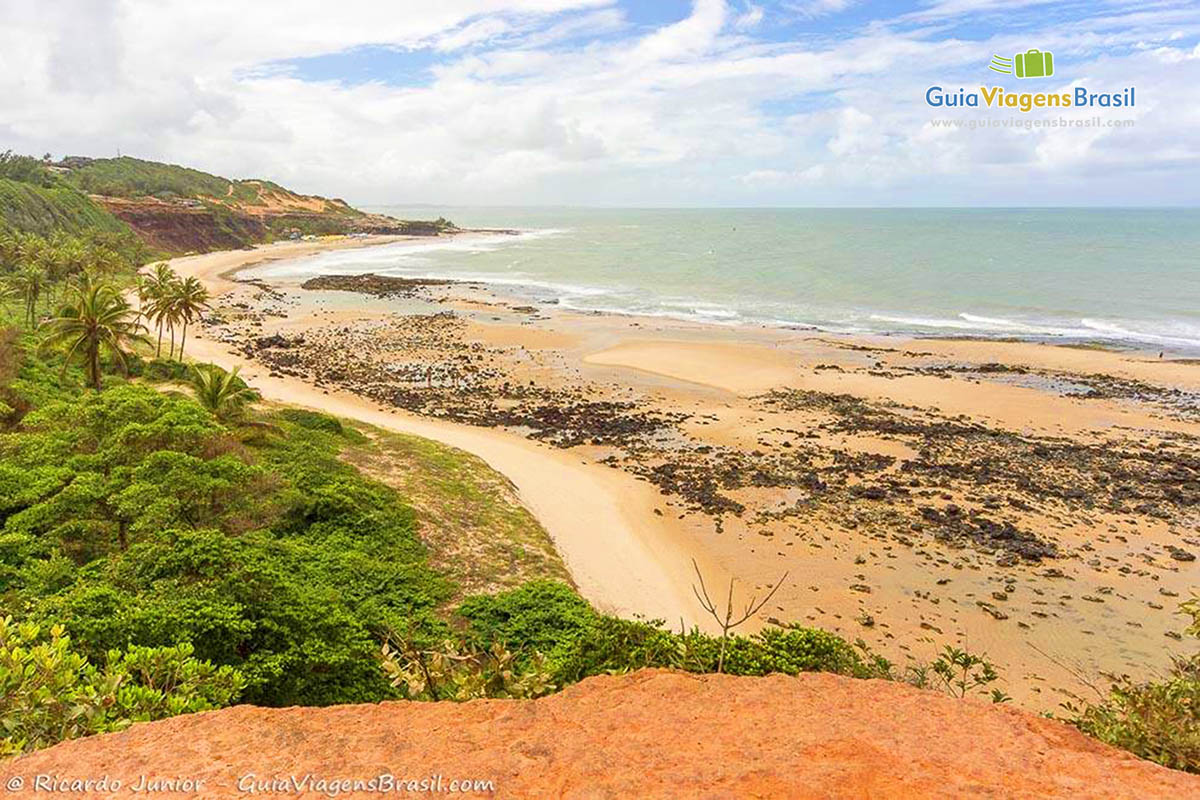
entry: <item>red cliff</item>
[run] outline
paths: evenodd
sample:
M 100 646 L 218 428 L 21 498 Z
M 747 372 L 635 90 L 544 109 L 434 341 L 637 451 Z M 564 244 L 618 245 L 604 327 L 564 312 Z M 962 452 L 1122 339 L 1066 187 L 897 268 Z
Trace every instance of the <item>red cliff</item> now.
M 71 792 L 69 796 L 146 796 L 131 790 L 144 779 L 198 781 L 187 796 L 224 798 L 250 796 L 329 797 L 333 780 L 367 780 L 385 773 L 416 780 L 439 775 L 444 790 L 454 779 L 492 781 L 495 789 L 458 795 L 512 798 L 969 798 L 1200 798 L 1200 777 L 1167 770 L 1089 739 L 1068 726 L 1008 707 L 955 699 L 895 683 L 855 680 L 824 674 L 754 678 L 644 671 L 624 676 L 593 678 L 537 701 L 478 701 L 464 704 L 403 702 L 342 707 L 271 709 L 244 706 L 139 725 L 121 733 L 68 742 L 0 765 L 0 782 L 12 797 L 34 796 L 32 783 L 40 773 L 60 780 L 108 778 L 108 791 Z M 281 784 L 266 792 L 264 782 L 295 780 L 307 782 L 308 791 L 295 792 Z M 340 797 L 379 797 L 378 792 L 340 790 Z

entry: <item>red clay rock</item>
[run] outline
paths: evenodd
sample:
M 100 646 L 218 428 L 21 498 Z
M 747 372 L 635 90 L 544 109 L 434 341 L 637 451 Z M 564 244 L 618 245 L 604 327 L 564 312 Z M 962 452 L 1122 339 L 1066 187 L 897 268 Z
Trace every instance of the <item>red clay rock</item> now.
M 68 742 L 0 765 L 0 785 L 10 788 L 7 797 L 48 796 L 30 791 L 38 773 L 65 779 L 109 778 L 110 789 L 57 794 L 70 797 L 149 796 L 132 791 L 142 777 L 196 779 L 203 787 L 195 793 L 154 793 L 158 797 L 328 797 L 322 791 L 249 791 L 245 778 L 367 779 L 385 773 L 417 779 L 441 774 L 444 788 L 454 778 L 494 781 L 494 792 L 467 792 L 465 796 L 511 798 L 967 798 L 1200 798 L 1200 777 L 1164 769 L 1089 739 L 1068 726 L 1012 708 L 959 700 L 895 683 L 855 680 L 824 674 L 751 678 L 644 671 L 630 675 L 593 678 L 537 701 L 478 701 L 464 704 L 400 702 L 339 707 L 271 709 L 246 706 L 137 725 L 124 732 Z M 379 792 L 341 791 L 340 797 L 379 797 Z M 419 792 L 393 792 L 401 796 L 430 796 Z M 26 788 L 11 792 L 19 778 Z

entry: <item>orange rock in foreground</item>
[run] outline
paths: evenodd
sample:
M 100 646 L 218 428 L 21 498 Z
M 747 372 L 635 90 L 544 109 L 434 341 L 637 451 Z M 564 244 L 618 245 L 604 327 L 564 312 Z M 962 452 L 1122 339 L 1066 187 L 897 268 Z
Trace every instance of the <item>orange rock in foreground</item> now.
M 898 684 L 817 674 L 752 678 L 643 671 L 632 675 L 594 678 L 538 701 L 480 701 L 469 703 L 393 703 L 322 708 L 269 709 L 246 706 L 138 725 L 121 733 L 68 742 L 0 765 L 0 782 L 9 797 L 46 796 L 32 791 L 35 780 L 108 779 L 109 785 L 55 796 L 327 797 L 336 792 L 330 781 L 365 780 L 384 774 L 415 780 L 439 775 L 444 791 L 454 779 L 494 781 L 494 791 L 469 792 L 457 796 L 517 798 L 964 798 L 1200 798 L 1200 777 L 1164 769 L 1093 741 L 1065 725 L 1012 708 L 958 700 Z M 145 781 L 194 780 L 173 794 Z M 383 793 L 341 788 L 339 797 L 378 797 Z M 286 783 L 292 777 L 308 785 L 299 792 Z M 392 791 L 392 796 L 431 796 L 420 792 Z

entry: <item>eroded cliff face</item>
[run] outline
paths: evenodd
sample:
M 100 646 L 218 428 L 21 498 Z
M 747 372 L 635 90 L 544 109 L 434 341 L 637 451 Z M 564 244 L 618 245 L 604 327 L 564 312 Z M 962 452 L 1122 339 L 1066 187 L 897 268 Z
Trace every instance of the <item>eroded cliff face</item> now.
M 146 198 L 134 200 L 93 196 L 93 200 L 101 204 L 112 214 L 127 224 L 152 248 L 170 253 L 203 252 L 242 247 L 267 240 L 268 230 L 263 220 L 229 211 L 220 214 L 202 206 L 193 207 Z
M 343 205 L 326 210 L 308 210 L 293 206 L 259 207 L 242 207 L 182 201 L 165 201 L 150 197 L 130 199 L 93 195 L 92 199 L 129 226 L 152 248 L 174 254 L 234 249 L 294 235 L 322 235 L 360 233 L 434 236 L 453 230 L 452 226 L 431 221 L 406 221 L 375 214 L 353 212 Z
M 34 162 L 37 181 L 23 182 L 0 178 L 0 228 L 46 235 L 58 230 L 71 234 L 96 228 L 117 233 L 130 228 L 153 250 L 170 255 L 238 248 L 280 239 L 356 233 L 432 236 L 458 231 L 448 220 L 402 220 L 357 209 L 340 199 L 297 193 L 271 181 L 255 179 L 232 180 L 186 167 L 127 157 L 105 159 L 71 156 L 54 163 Z
M 642 671 L 634 674 L 593 678 L 537 701 L 477 701 L 463 704 L 402 702 L 322 708 L 265 709 L 245 706 L 137 725 L 125 732 L 69 742 L 0 765 L 0 781 L 13 797 L 34 796 L 34 780 L 41 774 L 64 780 L 108 777 L 109 787 L 71 796 L 144 796 L 131 788 L 154 778 L 191 782 L 189 790 L 161 796 L 249 797 L 267 794 L 263 781 L 307 780 L 305 786 L 285 789 L 293 797 L 328 797 L 331 783 L 342 780 L 400 779 L 484 782 L 462 796 L 516 798 L 897 798 L 1200 798 L 1200 777 L 1167 770 L 1087 738 L 1068 726 L 1008 707 L 961 700 L 895 683 L 857 680 L 824 674 L 755 678 Z M 378 797 L 380 793 L 350 784 L 338 797 Z

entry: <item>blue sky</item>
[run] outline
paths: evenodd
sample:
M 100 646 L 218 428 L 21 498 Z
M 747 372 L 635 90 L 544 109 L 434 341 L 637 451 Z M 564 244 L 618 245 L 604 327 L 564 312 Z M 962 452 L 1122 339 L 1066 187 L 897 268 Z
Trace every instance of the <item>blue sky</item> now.
M 232 0 L 89 0 L 75 5 L 0 0 L 0 87 L 0 146 L 35 153 L 131 154 L 180 162 L 235 176 L 260 176 L 361 203 L 641 205 L 1196 205 L 1200 175 L 1200 5 L 1176 1 L 919 0 L 910 4 L 840 0 L 657 0 L 441 0 L 437 3 L 354 0 L 237 3 Z M 1136 85 L 1138 102 L 1133 109 L 1046 111 L 931 109 L 923 94 L 931 84 L 950 88 L 1000 85 L 1011 91 L 1114 91 Z M 1054 77 L 1031 82 L 987 71 L 989 58 L 1033 48 L 1054 52 Z M 1099 116 L 1099 125 L 1048 129 L 947 127 L 944 121 L 1050 117 L 1077 120 Z

